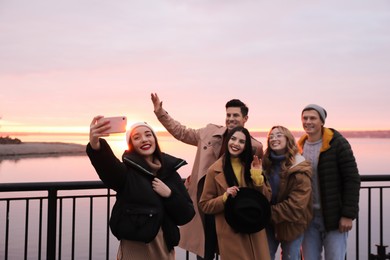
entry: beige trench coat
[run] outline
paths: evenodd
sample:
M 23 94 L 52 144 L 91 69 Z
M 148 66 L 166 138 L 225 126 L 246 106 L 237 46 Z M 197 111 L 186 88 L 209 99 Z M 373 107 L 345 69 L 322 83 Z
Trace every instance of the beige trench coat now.
M 189 145 L 197 146 L 197 150 L 190 178 L 188 190 L 190 196 L 193 202 L 196 214 L 194 218 L 187 224 L 180 227 L 180 232 L 181 238 L 179 244 L 180 247 L 202 257 L 204 256 L 204 245 L 205 241 L 203 229 L 204 215 L 203 213 L 199 211 L 198 204 L 203 188 L 206 173 L 209 167 L 218 159 L 223 140 L 223 136 L 227 129 L 226 127 L 213 124 L 208 124 L 205 128 L 195 129 L 188 128 L 172 118 L 163 108 L 154 112 L 160 122 L 171 135 L 177 139 Z M 253 138 L 252 141 L 252 145 L 256 150 L 256 154 L 262 159 L 263 151 L 263 147 L 261 143 Z
M 215 214 L 216 229 L 218 240 L 218 246 L 221 258 L 221 260 L 234 260 L 238 259 L 243 260 L 269 260 L 270 256 L 265 228 L 255 233 L 250 234 L 236 233 L 225 220 L 224 213 L 225 204 L 223 201 L 223 196 L 228 187 L 223 171 L 222 157 L 217 162 L 212 165 L 207 173 L 203 192 L 200 199 L 199 206 L 206 214 Z M 255 188 L 262 192 L 270 200 L 270 190 L 268 186 L 263 185 Z M 244 180 L 243 171 L 241 174 L 241 180 Z M 245 183 L 240 186 L 245 187 Z

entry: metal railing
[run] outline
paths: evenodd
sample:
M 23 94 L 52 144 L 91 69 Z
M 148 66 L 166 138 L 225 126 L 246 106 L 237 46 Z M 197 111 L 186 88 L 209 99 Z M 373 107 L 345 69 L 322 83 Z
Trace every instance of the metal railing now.
M 0 214 L 0 220 L 4 221 L 0 225 L 5 227 L 3 248 L 0 248 L 0 257 L 4 253 L 4 259 L 9 259 L 10 235 L 12 229 L 22 225 L 21 218 L 12 226 L 12 217 L 11 204 L 20 201 L 25 201 L 24 218 L 24 234 L 17 234 L 24 236 L 24 242 L 17 240 L 19 244 L 14 247 L 23 245 L 23 259 L 32 259 L 28 254 L 31 239 L 29 233 L 30 222 L 32 222 L 32 218 L 30 214 L 31 208 L 33 203 L 38 204 L 36 212 L 38 215 L 34 223 L 39 225 L 37 237 L 38 243 L 35 252 L 37 256 L 36 259 L 42 259 L 42 252 L 46 247 L 46 259 L 62 259 L 64 232 L 63 225 L 64 221 L 65 201 L 71 201 L 71 211 L 70 238 L 71 242 L 67 249 L 71 250 L 68 254 L 70 259 L 75 259 L 76 219 L 77 212 L 76 203 L 83 199 L 89 199 L 89 228 L 88 259 L 93 259 L 92 244 L 93 239 L 94 201 L 99 198 L 104 198 L 106 207 L 105 209 L 106 221 L 103 223 L 106 231 L 105 238 L 105 245 L 106 259 L 109 259 L 110 247 L 109 248 L 110 236 L 108 222 L 112 201 L 112 197 L 111 190 L 106 188 L 102 182 L 98 181 L 86 181 L 82 182 L 64 182 L 42 183 L 18 183 L 0 184 L 0 201 L 0 206 L 4 206 L 4 217 Z M 69 190 L 73 191 L 73 195 L 58 195 L 60 191 L 64 192 Z M 78 194 L 74 194 L 75 190 L 88 191 L 88 195 Z M 42 225 L 45 213 L 47 217 L 47 226 Z M 15 211 L 23 211 L 22 206 L 15 206 Z M 38 192 L 38 195 L 32 196 L 31 192 Z M 43 233 L 46 228 L 46 240 Z M 7 192 L 5 197 L 1 196 L 5 192 Z M 47 196 L 41 193 L 47 191 Z M 104 193 L 97 192 L 97 190 L 104 191 Z M 42 243 L 43 239 L 47 243 Z
M 361 191 L 361 199 L 362 197 L 362 192 L 367 191 L 367 235 L 368 259 L 373 260 L 381 260 L 390 259 L 390 253 L 386 253 L 386 249 L 387 245 L 384 244 L 384 232 L 386 229 L 387 233 L 388 239 L 390 239 L 389 232 L 390 234 L 390 228 L 385 229 L 384 220 L 384 205 L 387 205 L 387 214 L 390 214 L 389 202 L 390 180 L 390 175 L 361 175 L 362 184 Z M 377 228 L 379 233 L 379 244 L 376 244 L 377 249 L 376 254 L 371 251 L 372 243 L 372 232 L 373 224 L 372 217 L 376 215 L 379 219 Z M 356 259 L 359 260 L 359 254 L 360 226 L 360 219 L 362 218 L 362 214 L 360 211 L 359 216 L 356 220 Z M 374 191 L 377 191 L 377 210 L 380 212 L 375 212 L 372 201 L 376 201 L 372 198 Z M 387 203 L 383 201 L 385 189 L 388 193 L 386 197 Z M 359 203 L 360 209 L 365 208 L 362 205 L 362 198 Z M 371 186 L 364 186 L 370 183 L 375 183 Z M 383 185 L 383 183 L 387 183 L 387 185 Z M 364 222 L 362 225 L 364 226 Z
M 10 183 L 0 184 L 0 258 L 5 259 L 102 259 L 114 259 L 118 243 L 110 232 L 108 224 L 111 208 L 115 199 L 115 194 L 100 181 L 85 181 L 81 182 L 26 183 Z M 386 251 L 386 247 L 385 236 L 389 239 L 390 234 L 388 226 L 384 221 L 385 214 L 390 214 L 389 206 L 384 213 L 384 206 L 389 204 L 389 199 L 384 193 L 390 193 L 390 175 L 361 175 L 362 183 L 359 216 L 356 220 L 354 229 L 355 233 L 355 259 L 390 259 L 390 255 Z M 177 259 L 189 259 L 190 254 L 184 251 L 182 256 L 176 255 Z M 373 243 L 377 243 L 377 252 L 373 253 Z M 373 232 L 377 234 L 378 237 L 373 237 Z

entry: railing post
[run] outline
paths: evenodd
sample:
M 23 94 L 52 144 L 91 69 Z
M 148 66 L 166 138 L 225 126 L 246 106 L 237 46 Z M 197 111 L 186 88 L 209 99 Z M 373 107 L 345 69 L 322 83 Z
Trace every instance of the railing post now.
M 380 212 L 380 229 L 379 227 L 380 233 L 380 244 L 375 246 L 377 246 L 377 255 L 371 254 L 369 259 L 372 260 L 381 260 L 390 259 L 390 252 L 388 255 L 386 252 L 386 245 L 383 245 L 383 189 L 381 186 L 380 191 L 380 201 L 379 199 L 380 206 L 379 204 Z
M 369 259 L 372 260 L 383 260 L 390 259 L 390 253 L 387 254 L 386 252 L 386 248 L 387 246 L 380 245 L 376 245 L 377 247 L 377 253 L 376 255 L 372 254 L 371 253 Z
M 57 189 L 52 188 L 48 190 L 48 208 L 47 239 L 47 259 L 55 259 L 56 249 L 56 232 L 57 224 L 56 226 L 57 214 Z

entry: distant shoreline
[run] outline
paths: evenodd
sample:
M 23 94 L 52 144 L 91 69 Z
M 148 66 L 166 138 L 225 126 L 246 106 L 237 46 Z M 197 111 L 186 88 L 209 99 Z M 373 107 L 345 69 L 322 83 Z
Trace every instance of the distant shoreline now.
M 390 130 L 344 130 L 339 129 L 335 128 L 347 138 L 390 138 Z M 81 136 L 87 136 L 88 138 L 88 133 L 45 133 L 39 132 L 41 133 L 31 132 L 0 132 L 0 136 L 19 137 L 23 138 L 23 136 Z M 254 130 L 250 131 L 253 136 L 266 137 L 269 131 L 258 131 Z M 299 137 L 304 134 L 304 131 L 292 130 L 293 136 Z M 157 131 L 157 136 L 170 136 L 170 134 L 166 131 Z
M 56 142 L 22 142 L 19 144 L 0 144 L 0 159 L 14 158 L 15 159 L 19 158 L 52 156 L 75 155 L 86 155 L 85 151 L 86 145 L 72 143 Z M 364 131 L 347 131 L 339 130 L 347 138 L 390 138 L 390 130 Z M 261 131 L 253 131 L 252 134 L 255 137 L 266 137 L 268 132 Z M 305 133 L 302 131 L 292 131 L 294 136 L 299 137 Z M 1 135 L 6 136 L 20 136 L 20 133 L 13 133 L 14 135 L 10 133 L 1 133 Z M 168 132 L 162 131 L 157 133 L 157 135 L 162 136 L 170 135 Z M 29 133 L 33 135 L 34 133 Z
M 86 147 L 85 145 L 71 143 L 51 142 L 23 142 L 19 144 L 0 144 L 0 158 L 2 159 L 6 158 L 25 157 L 35 157 L 48 156 L 71 155 L 86 155 L 85 151 Z

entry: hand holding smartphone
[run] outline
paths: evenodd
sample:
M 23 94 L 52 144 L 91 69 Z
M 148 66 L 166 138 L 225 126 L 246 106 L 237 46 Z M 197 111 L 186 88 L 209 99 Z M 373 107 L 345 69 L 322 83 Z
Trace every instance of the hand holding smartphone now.
M 125 133 L 126 131 L 127 121 L 127 117 L 125 116 L 117 116 L 113 117 L 104 117 L 98 120 L 101 121 L 109 121 L 110 128 L 103 132 L 105 134 L 121 133 Z

